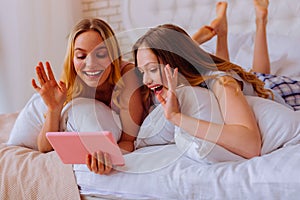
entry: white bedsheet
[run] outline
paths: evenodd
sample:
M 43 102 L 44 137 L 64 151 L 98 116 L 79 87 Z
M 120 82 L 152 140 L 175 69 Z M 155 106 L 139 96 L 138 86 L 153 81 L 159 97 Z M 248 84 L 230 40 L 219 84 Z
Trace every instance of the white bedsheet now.
M 270 100 L 257 97 L 246 96 L 248 101 L 253 110 L 262 134 L 262 156 L 253 158 L 249 160 L 242 160 L 222 162 L 221 159 L 226 150 L 219 149 L 214 146 L 208 154 L 203 158 L 199 156 L 196 149 L 192 146 L 185 151 L 180 150 L 175 144 L 150 146 L 141 148 L 132 153 L 125 156 L 125 167 L 118 167 L 116 172 L 107 176 L 103 176 L 95 174 L 89 171 L 85 165 L 75 165 L 73 169 L 79 186 L 81 194 L 109 198 L 132 199 L 222 199 L 298 199 L 300 195 L 300 112 L 293 111 L 280 104 Z M 216 151 L 220 157 L 216 163 L 211 164 L 207 162 Z
M 156 146 L 142 148 L 131 154 L 125 156 L 126 164 L 126 168 L 119 168 L 126 172 L 117 172 L 107 176 L 96 175 L 90 172 L 85 165 L 78 165 L 74 167 L 76 177 L 81 189 L 81 194 L 88 195 L 94 195 L 99 197 L 125 199 L 223 199 L 298 199 L 300 195 L 300 172 L 299 168 L 300 164 L 300 144 L 285 147 L 263 156 L 240 162 L 233 162 L 221 163 L 209 165 L 210 164 L 196 162 L 184 156 L 181 156 L 175 145 Z

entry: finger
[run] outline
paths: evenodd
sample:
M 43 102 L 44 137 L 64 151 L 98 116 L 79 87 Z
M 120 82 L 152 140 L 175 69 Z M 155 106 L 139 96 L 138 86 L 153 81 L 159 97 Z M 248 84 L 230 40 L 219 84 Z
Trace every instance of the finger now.
M 108 153 L 104 153 L 105 168 L 104 173 L 104 174 L 108 174 L 111 170 L 112 168 L 112 163 L 110 155 Z
M 50 80 L 55 80 L 55 79 L 51 66 L 49 62 L 46 62 L 46 67 L 48 75 Z
M 98 168 L 98 172 L 99 174 L 103 174 L 105 169 L 104 157 L 102 152 L 100 151 L 98 151 L 97 154 L 97 159 L 98 163 L 97 161 Z
M 42 62 L 39 62 L 39 64 L 41 75 L 44 80 L 44 81 L 48 81 L 48 77 L 45 71 L 44 66 Z
M 177 69 L 176 71 L 177 67 L 174 71 L 174 74 L 172 74 L 172 72 L 171 68 L 169 64 L 167 64 L 165 68 L 165 71 L 168 85 L 168 89 L 172 91 L 175 91 L 177 83 L 177 71 L 176 73 Z
M 35 79 L 32 79 L 32 82 L 31 82 L 34 89 L 38 92 L 39 92 L 40 88 L 36 83 Z
M 59 86 L 62 92 L 68 91 L 67 90 L 66 85 L 63 81 L 59 81 Z
M 91 172 L 92 170 L 95 174 L 96 173 L 98 172 L 97 159 L 97 155 L 95 151 L 91 157 Z
M 174 82 L 174 84 L 177 88 L 178 76 L 178 68 L 175 68 L 174 71 L 173 76 Z
M 42 74 L 41 69 L 41 67 L 40 66 L 36 66 L 36 72 L 39 83 L 42 85 L 46 82 L 45 81 Z
M 166 104 L 166 100 L 159 94 L 156 95 L 156 96 L 158 100 L 162 105 Z
M 177 80 L 178 74 L 178 68 L 176 68 L 173 70 L 173 74 L 170 76 L 172 76 L 171 89 L 173 91 L 175 91 L 177 87 L 177 83 L 178 79 Z
M 92 171 L 91 163 L 92 161 L 92 155 L 91 154 L 87 154 L 86 157 L 86 164 L 90 171 Z

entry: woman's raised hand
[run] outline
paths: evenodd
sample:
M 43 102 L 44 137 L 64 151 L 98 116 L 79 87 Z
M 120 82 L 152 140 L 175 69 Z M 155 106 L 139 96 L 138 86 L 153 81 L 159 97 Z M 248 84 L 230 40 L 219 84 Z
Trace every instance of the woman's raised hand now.
M 158 93 L 157 98 L 162 105 L 162 106 L 164 109 L 164 111 L 166 119 L 170 120 L 175 114 L 179 113 L 179 107 L 176 95 L 176 91 L 178 76 L 178 68 L 175 68 L 174 72 L 173 73 L 169 64 L 167 64 L 164 69 L 168 85 L 168 90 L 166 99 L 159 94 Z
M 42 62 L 39 62 L 37 66 L 36 67 L 36 73 L 38 81 L 40 85 L 39 87 L 34 79 L 32 79 L 32 85 L 35 90 L 40 94 L 43 99 L 44 103 L 47 105 L 48 109 L 53 111 L 59 109 L 61 110 L 66 99 L 67 93 L 66 85 L 61 81 L 58 84 L 55 78 L 49 62 L 45 62 L 47 73 L 45 72 L 44 66 Z

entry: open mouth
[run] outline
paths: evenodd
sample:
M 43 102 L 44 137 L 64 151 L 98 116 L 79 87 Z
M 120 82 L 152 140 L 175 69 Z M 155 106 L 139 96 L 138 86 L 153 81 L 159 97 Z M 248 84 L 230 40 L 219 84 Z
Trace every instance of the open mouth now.
M 157 86 L 150 89 L 153 90 L 155 94 L 157 94 L 161 93 L 162 89 L 163 89 L 163 85 L 159 85 L 161 86 Z
M 92 71 L 87 71 L 83 72 L 84 74 L 90 77 L 98 77 L 102 74 L 104 70 L 98 70 L 100 71 L 96 71 L 90 72 Z

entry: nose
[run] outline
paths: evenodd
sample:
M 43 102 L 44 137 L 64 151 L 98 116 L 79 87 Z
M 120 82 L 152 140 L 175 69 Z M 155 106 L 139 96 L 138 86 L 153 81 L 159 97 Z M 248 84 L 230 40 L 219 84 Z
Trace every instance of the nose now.
M 95 55 L 94 55 L 90 53 L 90 54 L 87 55 L 85 59 L 85 66 L 91 68 L 95 67 L 100 64 L 98 63 L 96 58 Z
M 143 75 L 143 81 L 144 85 L 150 85 L 153 81 L 151 77 L 149 76 L 147 72 L 146 71 Z

